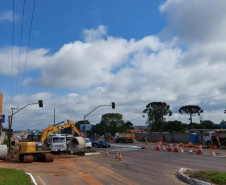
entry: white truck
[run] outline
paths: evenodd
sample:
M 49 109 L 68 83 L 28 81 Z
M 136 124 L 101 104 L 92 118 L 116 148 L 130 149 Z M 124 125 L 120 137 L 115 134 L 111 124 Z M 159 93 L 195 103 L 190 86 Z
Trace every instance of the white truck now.
M 213 145 L 219 146 L 217 147 L 221 148 L 221 146 L 226 146 L 226 130 L 217 130 L 215 131 L 209 131 L 205 133 L 204 132 L 203 140 L 204 144 L 205 144 L 209 147 L 210 145 L 214 146 Z
M 135 133 L 115 133 L 114 139 L 116 143 L 120 142 L 127 143 L 133 143 L 135 140 Z
M 52 152 L 66 152 L 67 150 L 67 145 L 66 134 L 54 134 L 47 136 L 46 143 L 49 145 L 51 153 Z

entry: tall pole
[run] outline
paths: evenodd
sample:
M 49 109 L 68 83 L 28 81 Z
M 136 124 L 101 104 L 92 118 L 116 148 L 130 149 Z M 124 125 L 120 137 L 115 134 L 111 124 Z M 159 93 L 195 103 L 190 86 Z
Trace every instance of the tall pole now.
M 84 116 L 84 135 L 86 139 L 86 124 L 85 126 L 86 121 L 86 119 L 85 121 L 86 116 Z
M 11 147 L 11 133 L 12 123 L 13 115 L 14 115 L 26 107 L 30 105 L 39 104 L 39 107 L 43 107 L 43 103 L 42 100 L 39 100 L 38 103 L 31 103 L 26 105 L 18 110 L 18 108 L 16 112 L 13 112 L 14 109 L 17 109 L 15 108 L 11 108 L 12 110 L 12 115 L 9 115 L 8 117 L 9 131 L 9 139 L 8 137 L 9 141 L 9 153 L 10 155 Z
M 90 112 L 84 116 L 84 135 L 86 139 L 86 131 L 85 120 L 86 116 L 87 116 L 97 109 L 102 106 L 112 106 L 112 109 L 115 109 L 115 102 L 111 102 L 113 103 L 110 105 L 100 105 L 98 106 Z
M 55 107 L 54 109 L 54 126 L 55 124 Z
M 16 108 L 11 108 L 12 110 L 12 116 L 8 116 L 9 130 L 8 137 L 9 135 L 8 141 L 9 139 L 9 155 L 11 151 L 11 138 L 12 134 L 11 131 L 12 127 L 13 113 L 14 115 L 13 110 L 16 110 Z

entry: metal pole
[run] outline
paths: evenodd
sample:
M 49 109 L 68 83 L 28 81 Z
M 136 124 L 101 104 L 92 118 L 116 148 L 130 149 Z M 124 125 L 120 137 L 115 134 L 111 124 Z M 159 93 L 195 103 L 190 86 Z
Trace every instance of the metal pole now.
M 8 125 L 9 129 L 8 134 L 8 140 L 9 152 L 10 155 L 10 149 L 11 151 L 10 147 L 11 149 L 10 145 L 11 141 L 10 143 L 10 136 L 11 138 L 10 133 L 11 129 L 11 125 L 10 120 L 11 122 L 11 118 L 12 117 L 8 116 Z
M 55 107 L 54 109 L 54 126 L 55 124 Z
M 111 105 L 100 105 L 98 106 L 90 112 L 84 116 L 84 135 L 86 139 L 86 131 L 85 120 L 86 116 L 87 116 L 97 109 L 98 108 L 102 106 L 113 106 Z M 114 102 L 113 101 L 113 103 L 114 103 Z M 113 109 L 114 109 L 114 108 L 113 107 Z
M 17 108 L 11 108 L 12 110 L 12 115 L 10 116 L 8 116 L 9 128 L 9 139 L 8 137 L 9 141 L 9 153 L 11 156 L 11 139 L 12 133 L 11 132 L 12 126 L 13 114 L 13 110 Z
M 86 121 L 85 120 L 86 116 L 84 116 L 84 135 L 86 139 L 86 124 L 85 126 Z

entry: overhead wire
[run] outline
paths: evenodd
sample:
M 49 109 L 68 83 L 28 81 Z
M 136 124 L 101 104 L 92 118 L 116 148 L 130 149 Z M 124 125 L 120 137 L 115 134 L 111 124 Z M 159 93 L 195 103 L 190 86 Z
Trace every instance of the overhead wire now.
M 23 36 L 23 32 L 24 18 L 25 4 L 25 0 L 23 2 L 23 9 L 22 18 L 21 27 L 20 42 L 19 57 L 18 66 L 17 79 L 16 90 L 16 94 L 17 96 L 17 92 L 19 80 L 19 70 L 20 72 L 19 68 L 20 64 L 21 50 L 22 40 Z
M 20 92 L 19 100 L 20 100 L 23 87 L 24 78 L 26 69 L 27 59 L 29 49 L 30 43 L 30 39 L 31 33 L 33 22 L 34 12 L 35 8 L 36 0 L 34 0 L 33 8 L 31 21 L 30 25 L 30 29 L 29 34 L 27 48 L 26 53 L 26 57 L 24 67 L 22 81 Z
M 13 75 L 14 77 L 13 72 L 14 63 L 13 65 L 14 61 L 13 55 L 14 53 L 14 3 L 15 5 L 14 0 L 13 1 L 13 23 L 12 38 L 12 70 L 11 85 L 11 104 L 13 101 L 13 89 L 12 91 L 13 87 Z

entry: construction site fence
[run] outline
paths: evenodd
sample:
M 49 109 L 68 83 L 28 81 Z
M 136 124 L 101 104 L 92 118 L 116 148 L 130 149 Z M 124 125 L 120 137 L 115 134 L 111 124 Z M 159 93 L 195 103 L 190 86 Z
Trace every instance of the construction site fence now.
M 187 143 L 191 141 L 191 134 L 189 133 L 172 133 L 164 132 L 164 141 L 167 142 L 182 142 Z M 150 133 L 137 133 L 135 134 L 136 140 L 142 142 L 142 135 L 144 138 L 145 136 L 148 141 L 157 142 L 155 141 L 160 141 L 163 135 L 163 133 L 161 132 L 154 132 Z M 202 134 L 198 133 L 197 135 L 198 139 L 197 143 L 202 143 Z

